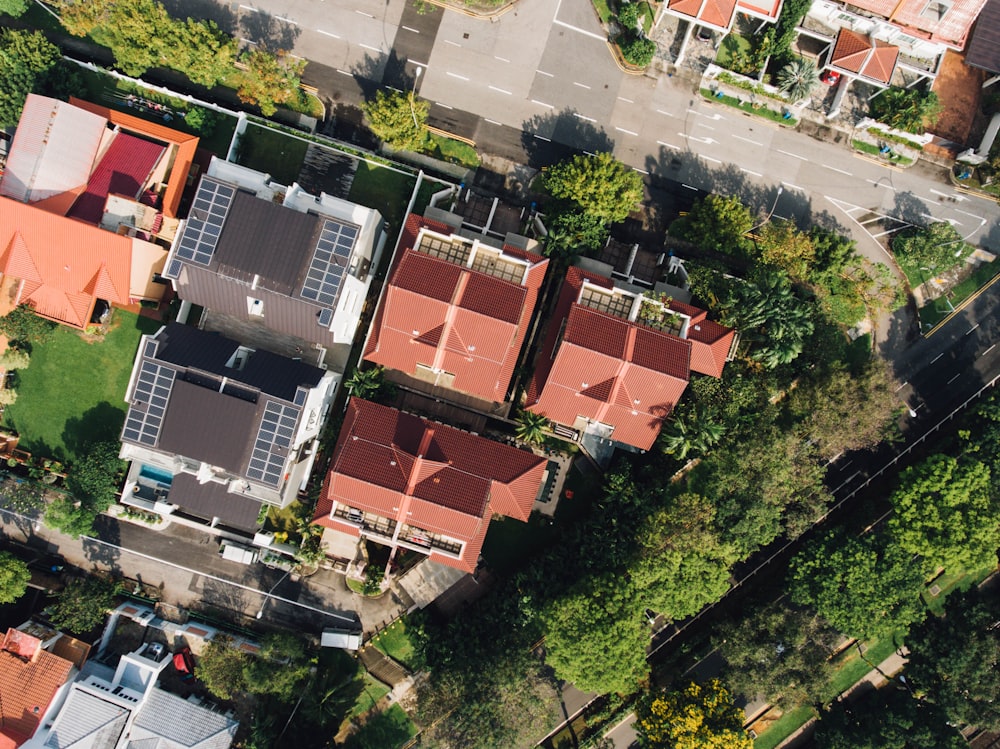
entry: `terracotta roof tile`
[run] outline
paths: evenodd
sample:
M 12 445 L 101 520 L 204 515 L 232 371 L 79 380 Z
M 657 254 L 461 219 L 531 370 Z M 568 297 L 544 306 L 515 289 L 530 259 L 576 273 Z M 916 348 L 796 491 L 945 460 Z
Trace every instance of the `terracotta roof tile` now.
M 705 320 L 689 328 L 688 335 L 693 345 L 692 351 L 691 368 L 697 372 L 717 377 L 721 377 L 735 335 L 735 331 L 712 321 Z
M 109 194 L 119 194 L 133 199 L 138 197 L 153 168 L 166 149 L 162 146 L 121 132 L 112 141 L 89 178 L 86 189 L 75 202 L 67 215 L 93 225 L 99 224 L 104 212 L 105 203 Z
M 868 37 L 843 27 L 839 33 L 828 63 L 842 70 L 887 84 L 891 79 L 899 53 L 898 47 Z
M 443 260 L 412 250 L 405 250 L 389 282 L 390 284 L 439 301 L 452 302 L 462 272 L 461 267 Z
M 687 380 L 690 372 L 691 342 L 661 332 L 642 327 L 636 327 L 635 344 L 632 352 L 631 361 L 640 366 L 652 371 Z
M 525 287 L 480 273 L 470 272 L 468 280 L 461 298 L 457 303 L 462 307 L 491 318 L 514 324 L 518 323 L 525 302 L 526 292 Z
M 40 649 L 41 643 L 35 638 L 15 630 L 8 630 L 4 648 L 0 653 L 0 734 L 14 740 L 17 747 L 34 733 L 59 688 L 67 681 L 73 667 L 72 662 Z
M 628 321 L 575 304 L 570 310 L 564 335 L 564 340 L 615 358 L 624 357 L 626 343 L 630 326 Z

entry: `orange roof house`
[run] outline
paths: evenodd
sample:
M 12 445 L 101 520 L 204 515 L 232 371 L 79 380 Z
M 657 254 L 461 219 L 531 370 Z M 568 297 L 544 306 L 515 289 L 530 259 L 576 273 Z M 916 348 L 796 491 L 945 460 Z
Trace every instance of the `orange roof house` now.
M 426 553 L 431 560 L 473 573 L 493 513 L 526 521 L 546 474 L 546 458 L 355 397 L 349 401 L 345 418 L 317 508 L 316 524 L 357 537 L 363 536 L 381 544 Z
M 534 378 L 528 392 L 529 409 L 581 435 L 592 434 L 645 451 L 653 445 L 664 421 L 674 409 L 693 372 L 719 377 L 734 345 L 735 331 L 707 319 L 706 311 L 663 297 L 650 297 L 617 287 L 608 278 L 574 267 L 569 269 L 559 300 L 537 360 Z
M 427 383 L 445 387 L 491 402 L 504 402 L 531 319 L 549 261 L 536 254 L 505 243 L 501 248 L 459 235 L 449 226 L 412 214 L 406 223 L 400 245 L 401 251 L 395 262 L 363 358 Z
M 73 663 L 43 649 L 41 640 L 17 629 L 10 628 L 7 632 L 0 647 L 0 749 L 15 749 L 23 744 L 34 735 L 61 687 L 67 682 L 74 667 Z
M 851 77 L 856 77 L 879 86 L 885 86 L 889 84 L 894 73 L 900 50 L 895 46 L 869 36 L 863 35 L 843 27 L 838 34 L 835 44 L 831 47 L 826 66 Z
M 851 0 L 849 5 L 869 15 L 885 19 L 888 23 L 912 37 L 941 44 L 960 52 L 964 47 L 973 25 L 985 5 L 987 0 Z
M 771 22 L 776 21 L 781 12 L 782 0 L 668 0 L 660 13 L 666 13 L 701 26 L 725 33 L 730 31 L 738 14 L 744 14 Z

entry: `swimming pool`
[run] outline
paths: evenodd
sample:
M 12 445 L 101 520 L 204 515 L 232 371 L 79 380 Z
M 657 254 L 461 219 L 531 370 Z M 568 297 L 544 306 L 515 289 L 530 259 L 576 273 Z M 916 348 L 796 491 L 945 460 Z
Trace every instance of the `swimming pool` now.
M 140 470 L 139 476 L 158 483 L 168 487 L 172 484 L 173 475 L 169 472 L 156 467 L 143 464 Z

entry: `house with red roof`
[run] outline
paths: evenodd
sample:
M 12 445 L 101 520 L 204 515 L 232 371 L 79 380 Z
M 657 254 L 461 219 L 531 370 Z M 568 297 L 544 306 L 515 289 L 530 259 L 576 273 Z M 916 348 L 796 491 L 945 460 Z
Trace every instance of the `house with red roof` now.
M 365 347 L 364 359 L 392 371 L 389 376 L 406 385 L 443 398 L 456 391 L 481 401 L 487 405 L 505 402 L 549 261 L 530 250 L 534 242 L 510 233 L 502 243 L 482 234 L 471 235 L 461 229 L 461 218 L 438 210 L 434 219 L 411 214 L 406 221 L 395 261 Z
M 176 213 L 198 139 L 157 124 L 75 99 L 69 103 L 32 94 L 27 97 L 0 183 L 0 271 L 4 290 L 16 304 L 29 304 L 39 315 L 76 328 L 84 328 L 111 305 L 123 306 L 162 298 L 166 285 L 158 281 L 178 224 Z
M 0 749 L 15 749 L 30 740 L 42 724 L 57 712 L 68 688 L 67 684 L 76 671 L 74 663 L 45 649 L 42 640 L 19 629 L 9 628 L 0 645 Z
M 528 452 L 359 398 L 351 398 L 313 521 L 334 532 L 368 540 L 396 549 L 405 549 L 426 554 L 430 559 L 466 572 L 474 572 L 491 517 L 497 514 L 526 521 L 546 477 L 547 459 Z
M 580 441 L 593 454 L 599 445 L 620 445 L 647 451 L 655 441 L 666 418 L 670 416 L 694 372 L 719 378 L 735 344 L 735 331 L 710 320 L 705 311 L 655 292 L 643 292 L 594 272 L 572 266 L 567 275 L 537 359 L 535 373 L 526 398 L 529 409 L 551 420 L 560 434 Z
M 688 23 L 675 64 L 680 65 L 684 58 L 691 35 L 697 27 L 725 36 L 729 34 L 738 16 L 742 15 L 767 23 L 773 23 L 778 19 L 784 0 L 667 0 L 661 6 L 656 25 L 658 26 L 665 14 L 684 21 Z

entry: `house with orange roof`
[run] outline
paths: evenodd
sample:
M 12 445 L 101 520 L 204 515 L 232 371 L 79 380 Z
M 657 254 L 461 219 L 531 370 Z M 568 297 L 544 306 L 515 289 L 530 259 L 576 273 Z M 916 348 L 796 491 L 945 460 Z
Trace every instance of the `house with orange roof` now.
M 558 434 L 578 441 L 592 456 L 608 456 L 615 445 L 643 451 L 650 449 L 687 386 L 692 372 L 719 377 L 733 352 L 736 336 L 733 330 L 708 319 L 705 311 L 669 297 L 665 292 L 649 292 L 579 267 L 570 267 L 537 358 L 534 376 L 527 393 L 528 409 L 552 421 Z
M 489 410 L 506 399 L 549 261 L 530 250 L 535 242 L 511 233 L 501 242 L 482 234 L 471 235 L 461 229 L 461 216 L 432 208 L 434 219 L 411 214 L 406 221 L 395 260 L 367 341 L 363 359 L 386 368 L 388 377 L 406 386 L 446 399 L 463 395 L 479 401 L 478 410 Z M 478 407 L 474 400 L 463 400 L 463 404 Z
M 75 99 L 69 103 L 32 94 L 27 97 L 0 183 L 0 270 L 3 288 L 17 304 L 27 304 L 43 317 L 81 329 L 96 321 L 109 306 L 124 306 L 162 298 L 166 286 L 159 278 L 178 224 L 176 213 L 198 139 L 158 124 Z
M 530 452 L 358 398 L 351 397 L 313 520 L 335 537 L 368 540 L 391 548 L 389 566 L 398 549 L 420 552 L 435 561 L 466 572 L 474 572 L 491 518 L 495 514 L 526 521 L 548 473 L 547 460 Z M 330 546 L 340 547 L 344 544 L 332 538 Z
M 722 35 L 723 39 L 732 29 L 737 17 L 741 15 L 761 21 L 761 25 L 775 22 L 779 17 L 784 0 L 667 0 L 661 5 L 656 25 L 660 23 L 666 14 L 687 22 L 687 27 L 675 64 L 680 65 L 684 58 L 692 34 L 697 27 Z
M 45 721 L 50 721 L 58 711 L 69 687 L 70 678 L 77 672 L 73 662 L 46 650 L 41 639 L 19 629 L 9 628 L 0 645 L 0 749 L 14 749 L 21 746 L 34 736 Z

